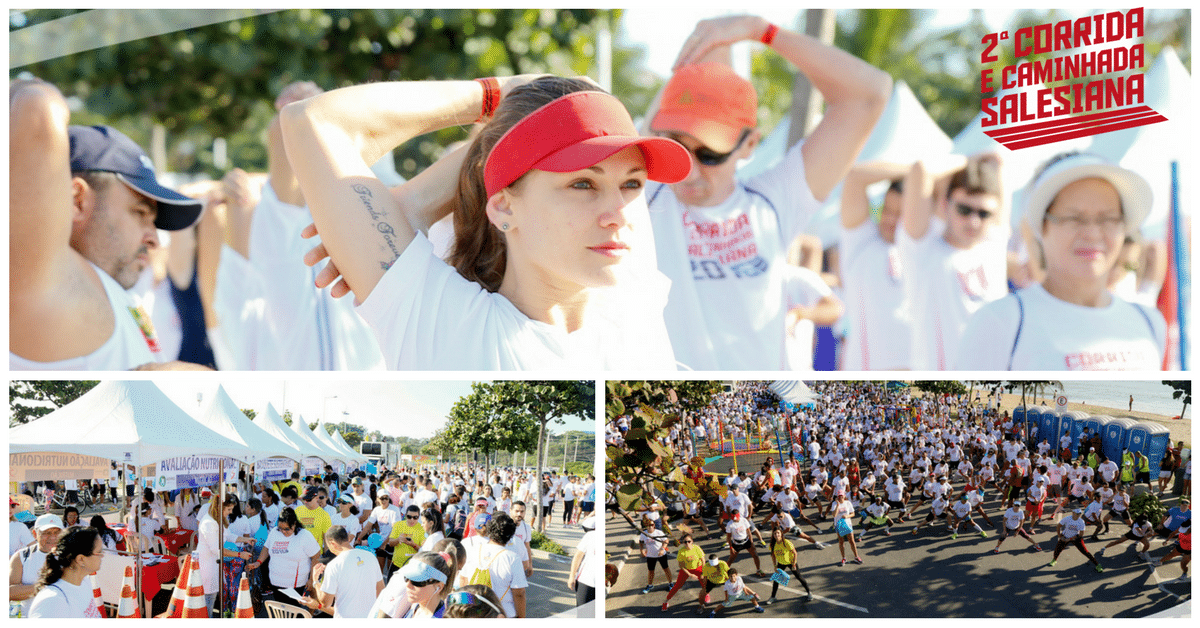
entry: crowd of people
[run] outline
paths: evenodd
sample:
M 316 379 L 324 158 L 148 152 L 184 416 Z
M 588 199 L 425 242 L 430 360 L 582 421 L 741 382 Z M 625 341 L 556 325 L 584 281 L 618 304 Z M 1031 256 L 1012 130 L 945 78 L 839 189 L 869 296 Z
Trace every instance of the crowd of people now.
M 1191 456 L 1181 441 L 1163 457 L 1164 482 L 1151 477 L 1147 458 L 1126 449 L 1118 461 L 1104 457 L 1098 433 L 1053 443 L 999 410 L 997 391 L 969 400 L 967 396 L 915 395 L 907 387 L 890 389 L 882 383 L 817 382 L 812 386 L 819 399 L 808 407 L 785 411 L 765 382 L 741 382 L 734 391 L 719 394 L 707 408 L 684 417 L 663 440 L 695 488 L 676 483 L 645 487 L 651 495 L 639 512 L 625 512 L 609 497 L 610 518 L 622 514 L 639 533 L 639 545 L 648 573 L 643 595 L 653 591 L 657 566 L 671 584 L 670 551 L 676 550 L 677 576 L 661 605 L 664 612 L 689 579 L 699 580 L 698 600 L 702 613 L 712 604 L 710 591 L 729 582 L 729 574 L 749 557 L 757 577 L 773 581 L 769 602 L 775 599 L 780 584 L 796 577 L 811 601 L 812 593 L 797 560 L 796 547 L 824 548 L 837 539 L 837 565 L 870 563 L 871 537 L 945 535 L 955 541 L 961 532 L 996 539 L 990 553 L 1001 554 L 1009 537 L 1021 536 L 1029 552 L 1049 551 L 1048 566 L 1055 567 L 1066 549 L 1074 548 L 1101 573 L 1101 554 L 1125 564 L 1115 548 L 1132 541 L 1141 559 L 1159 566 L 1180 556 L 1181 578 L 1188 577 L 1191 543 L 1190 484 Z M 735 434 L 750 428 L 782 433 L 786 454 L 740 452 L 737 465 L 727 473 L 705 474 L 703 457 L 690 454 L 716 442 L 715 433 Z M 1180 498 L 1160 517 L 1131 507 L 1134 496 L 1156 493 L 1161 502 L 1170 502 L 1167 479 L 1179 479 Z M 606 443 L 620 448 L 630 422 L 618 419 L 607 426 Z M 697 542 L 714 536 L 724 537 L 728 556 L 704 555 Z M 757 599 L 740 583 L 729 590 L 730 599 Z M 757 547 L 768 549 L 774 573 L 769 575 Z M 1149 554 L 1161 547 L 1172 549 L 1156 560 Z M 1086 542 L 1108 542 L 1094 554 Z M 713 491 L 708 482 L 714 475 L 721 488 Z M 609 484 L 610 496 L 620 487 Z
M 169 503 L 181 528 L 195 531 L 193 546 L 208 609 L 214 613 L 235 608 L 241 575 L 248 576 L 255 610 L 262 617 L 263 602 L 270 601 L 306 608 L 314 617 L 526 617 L 526 589 L 535 577 L 532 531 L 552 520 L 560 503 L 563 526 L 578 526 L 584 534 L 577 547 L 567 549 L 574 555 L 568 582 L 579 604 L 594 600 L 600 543 L 594 531 L 595 479 L 547 472 L 539 483 L 530 469 L 496 468 L 488 475 L 481 466 L 440 464 L 367 473 L 360 469 L 342 477 L 326 465 L 325 473 L 301 478 L 298 472 L 278 483 L 241 480 L 228 486 L 223 495 L 210 488 L 157 493 L 149 489 L 132 498 L 128 520 L 139 531 L 120 538 L 99 514 L 86 527 L 78 520 L 78 509 L 68 506 L 65 520 L 47 510 L 30 529 L 13 517 L 20 505 L 10 497 L 10 600 L 22 602 L 21 617 L 99 617 L 94 602 L 80 606 L 68 586 L 82 587 L 92 599 L 90 584 L 81 585 L 76 575 L 95 573 L 105 550 L 128 549 L 129 538 L 145 537 L 140 547 L 149 548 L 155 533 L 168 530 L 167 508 Z
M 623 104 L 587 79 L 525 75 L 460 81 L 407 81 L 361 84 L 325 92 L 311 82 L 295 81 L 280 92 L 267 133 L 268 172 L 250 175 L 239 169 L 173 190 L 162 185 L 143 149 L 112 126 L 71 126 L 67 100 L 56 87 L 31 78 L 10 84 L 11 178 L 11 368 L 60 370 L 217 367 L 223 369 L 539 369 L 565 367 L 736 370 L 812 369 L 812 327 L 834 325 L 844 335 L 841 369 L 1159 369 L 1165 349 L 1165 321 L 1152 306 L 1166 272 L 1162 243 L 1142 243 L 1138 234 L 1152 201 L 1144 178 L 1086 153 L 1052 159 L 1027 185 L 1026 206 L 1009 209 L 995 154 L 901 163 L 855 162 L 891 95 L 890 76 L 834 46 L 746 14 L 698 23 L 639 133 Z M 730 68 L 729 45 L 759 41 L 810 80 L 827 105 L 818 125 L 774 166 L 748 179 L 736 172 L 761 143 L 756 88 Z M 439 160 L 409 182 L 395 175 L 390 150 L 425 132 L 478 122 L 467 145 L 447 148 Z M 822 244 L 809 232 L 812 219 L 842 184 L 840 242 Z M 868 201 L 867 186 L 888 180 L 891 186 L 877 213 Z M 1012 211 L 1024 212 L 1021 233 L 1008 228 Z

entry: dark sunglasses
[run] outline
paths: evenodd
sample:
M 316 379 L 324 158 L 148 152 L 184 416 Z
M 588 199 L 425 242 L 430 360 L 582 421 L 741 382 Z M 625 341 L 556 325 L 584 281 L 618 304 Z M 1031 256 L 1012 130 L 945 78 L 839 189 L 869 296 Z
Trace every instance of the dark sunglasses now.
M 691 151 L 699 163 L 706 166 L 718 166 L 726 162 L 742 145 L 750 135 L 751 129 L 748 128 L 743 130 L 737 142 L 731 151 L 724 153 L 719 153 L 705 146 L 703 146 Z M 678 137 L 671 135 L 670 138 L 679 141 Z
M 422 588 L 435 583 L 440 582 L 433 579 L 421 581 L 413 581 L 406 578 L 405 580 L 413 586 L 417 588 Z
M 955 208 L 958 214 L 963 217 L 969 217 L 973 214 L 977 214 L 982 221 L 986 221 L 995 213 L 989 210 L 976 208 L 962 203 L 955 203 Z
M 418 518 L 418 516 L 406 516 L 406 519 L 411 521 L 412 520 L 417 520 Z

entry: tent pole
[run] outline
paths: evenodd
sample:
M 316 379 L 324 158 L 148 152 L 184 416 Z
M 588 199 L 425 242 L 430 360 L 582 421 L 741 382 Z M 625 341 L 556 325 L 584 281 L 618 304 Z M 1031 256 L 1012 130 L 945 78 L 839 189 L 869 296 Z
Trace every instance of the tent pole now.
M 218 554 L 218 563 L 219 567 L 218 578 L 218 610 L 216 615 L 218 618 L 222 617 L 222 611 L 224 607 L 224 572 L 225 568 L 224 557 L 224 534 L 226 526 L 226 517 L 224 513 L 224 507 L 226 500 L 226 484 L 224 480 L 224 456 L 219 459 L 219 470 L 218 475 L 220 512 L 221 514 L 218 521 L 219 527 L 218 543 L 221 549 Z

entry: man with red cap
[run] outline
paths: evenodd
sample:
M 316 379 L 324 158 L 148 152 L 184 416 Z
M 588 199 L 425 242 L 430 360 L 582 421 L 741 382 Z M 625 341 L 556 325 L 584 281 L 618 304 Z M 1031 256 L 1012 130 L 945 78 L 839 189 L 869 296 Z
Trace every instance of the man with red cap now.
M 164 361 L 149 317 L 126 293 L 149 262 L 149 250 L 158 246 L 157 229 L 180 230 L 193 226 L 201 216 L 202 204 L 158 184 L 150 159 L 132 140 L 109 126 L 68 126 L 70 114 L 65 98 L 54 86 L 39 80 L 17 80 L 10 85 L 10 339 L 10 367 L 15 370 L 123 370 Z
M 684 45 L 649 128 L 656 134 L 677 140 L 692 154 L 692 169 L 686 179 L 671 185 L 649 185 L 647 192 L 660 270 L 672 280 L 665 316 L 677 360 L 696 370 L 777 370 L 783 367 L 785 323 L 784 291 L 786 254 L 790 244 L 849 169 L 889 99 L 891 80 L 885 73 L 848 54 L 805 35 L 782 29 L 757 16 L 731 16 L 702 21 Z M 792 147 L 776 166 L 743 182 L 736 177 L 738 160 L 749 158 L 762 137 L 756 129 L 758 103 L 754 87 L 724 64 L 703 62 L 710 52 L 740 41 L 762 41 L 806 75 L 828 103 L 824 117 L 804 141 Z

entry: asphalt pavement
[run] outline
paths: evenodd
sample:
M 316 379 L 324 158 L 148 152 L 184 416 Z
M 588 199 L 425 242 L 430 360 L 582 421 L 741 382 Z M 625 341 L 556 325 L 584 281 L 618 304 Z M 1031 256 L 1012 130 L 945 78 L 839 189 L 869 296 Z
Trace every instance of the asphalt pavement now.
M 575 602 L 575 593 L 567 587 L 570 566 L 576 547 L 583 535 L 583 530 L 578 526 L 564 526 L 558 521 L 551 522 L 547 520 L 546 535 L 561 545 L 566 552 L 566 556 L 555 555 L 541 550 L 534 550 L 534 575 L 529 580 L 529 586 L 526 591 L 527 599 L 527 617 L 595 617 L 595 605 L 586 605 L 577 609 Z
M 858 549 L 864 564 L 842 564 L 836 537 L 831 531 L 832 520 L 818 521 L 820 533 L 805 523 L 803 531 L 830 546 L 823 550 L 793 536 L 801 571 L 813 591 L 814 601 L 803 603 L 803 587 L 794 579 L 779 591 L 777 602 L 766 606 L 765 617 L 831 617 L 864 619 L 882 617 L 1144 617 L 1171 610 L 1190 599 L 1191 579 L 1182 579 L 1179 559 L 1155 569 L 1138 557 L 1131 542 L 1112 548 L 1098 558 L 1105 571 L 1099 574 L 1073 546 L 1065 549 L 1054 567 L 1050 566 L 1056 528 L 1045 521 L 1032 535 L 1045 551 L 1037 552 L 1021 537 L 1007 539 L 995 555 L 996 530 L 979 521 L 989 538 L 961 528 L 955 540 L 941 523 L 921 528 L 916 537 L 909 534 L 917 524 L 910 518 L 886 537 L 881 529 L 872 529 Z M 636 544 L 637 535 L 621 517 L 606 521 L 606 547 L 610 563 L 621 566 L 618 582 L 606 593 L 607 617 L 697 617 L 699 585 L 689 579 L 666 612 L 661 610 L 668 588 L 659 569 L 653 590 L 643 595 L 647 570 Z M 764 600 L 770 595 L 771 581 L 753 576 L 754 561 L 743 551 L 734 564 L 752 589 Z M 706 554 L 716 553 L 723 561 L 730 555 L 712 520 L 708 519 L 711 540 L 698 531 L 696 537 Z M 1110 532 L 1085 544 L 1093 554 L 1128 531 L 1128 525 L 1113 521 Z M 993 524 L 1002 525 L 1000 505 L 993 490 L 985 506 Z M 724 615 L 757 617 L 750 602 L 736 602 Z M 769 550 L 756 546 L 764 572 L 773 571 Z M 1151 545 L 1150 558 L 1161 558 L 1170 550 L 1157 539 Z M 712 592 L 713 606 L 725 597 L 718 588 Z M 1164 502 L 1169 509 L 1177 504 L 1178 499 L 1168 495 Z M 672 548 L 670 565 L 673 577 L 678 568 Z M 928 510 L 928 503 L 916 513 L 922 521 Z M 854 559 L 847 543 L 846 558 Z

